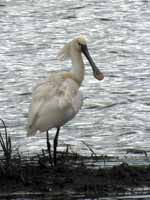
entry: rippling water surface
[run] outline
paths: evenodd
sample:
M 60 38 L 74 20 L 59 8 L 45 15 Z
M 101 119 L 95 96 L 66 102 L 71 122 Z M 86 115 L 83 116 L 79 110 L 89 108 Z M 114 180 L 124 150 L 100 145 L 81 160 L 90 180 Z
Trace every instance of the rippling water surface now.
M 87 0 L 83 1 L 75 0 L 64 0 L 59 2 L 52 0 L 2 0 L 0 3 L 0 117 L 4 119 L 12 136 L 14 144 L 23 151 L 36 152 L 45 146 L 45 134 L 30 138 L 26 138 L 26 132 L 25 128 L 29 103 L 31 99 L 32 88 L 46 77 L 48 72 L 52 70 L 69 69 L 70 62 L 61 62 L 56 59 L 57 53 L 64 43 L 76 36 L 83 34 L 88 38 L 88 44 L 91 54 L 97 65 L 105 75 L 105 79 L 101 83 L 93 78 L 90 67 L 86 60 L 86 75 L 81 89 L 84 96 L 84 104 L 81 111 L 74 119 L 64 126 L 60 134 L 59 147 L 62 148 L 69 144 L 76 151 L 83 154 L 89 154 L 89 149 L 81 142 L 83 141 L 90 145 L 97 154 L 120 155 L 124 155 L 127 149 L 131 148 L 149 151 L 150 131 L 150 34 L 150 2 L 145 0 L 114 0 L 110 1 L 104 0 Z M 55 130 L 51 130 L 51 140 L 54 136 Z

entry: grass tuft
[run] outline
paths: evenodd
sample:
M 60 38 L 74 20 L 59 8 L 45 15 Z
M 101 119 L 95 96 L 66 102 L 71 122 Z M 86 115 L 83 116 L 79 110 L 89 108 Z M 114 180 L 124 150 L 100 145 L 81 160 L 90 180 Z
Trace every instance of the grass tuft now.
M 2 122 L 2 128 L 4 129 L 4 133 L 3 135 L 1 131 L 0 134 L 0 143 L 3 153 L 4 157 L 6 161 L 7 166 L 9 166 L 11 162 L 12 152 L 11 138 L 9 134 L 8 136 L 7 128 L 5 123 L 3 119 L 0 118 L 1 124 Z

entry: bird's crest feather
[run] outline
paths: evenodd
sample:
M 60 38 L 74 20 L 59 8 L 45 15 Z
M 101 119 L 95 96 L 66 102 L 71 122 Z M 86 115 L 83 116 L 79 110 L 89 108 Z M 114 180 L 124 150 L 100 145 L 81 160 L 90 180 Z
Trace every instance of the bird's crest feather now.
M 59 52 L 57 56 L 58 59 L 61 60 L 65 60 L 69 58 L 70 56 L 70 44 L 68 43 L 64 45 L 64 46 Z

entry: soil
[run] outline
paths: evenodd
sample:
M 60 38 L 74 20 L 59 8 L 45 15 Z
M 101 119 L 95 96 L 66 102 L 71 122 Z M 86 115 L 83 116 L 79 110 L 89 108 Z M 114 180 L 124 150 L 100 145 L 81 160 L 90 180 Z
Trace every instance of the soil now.
M 66 191 L 74 191 L 83 193 L 89 195 L 93 194 L 97 195 L 100 194 L 105 196 L 111 193 L 126 192 L 137 187 L 143 187 L 145 186 L 150 187 L 150 166 L 130 166 L 126 163 L 122 163 L 121 165 L 108 168 L 99 168 L 91 167 L 87 166 L 84 160 L 89 158 L 83 158 L 74 154 L 69 156 L 62 153 L 58 157 L 57 165 L 53 166 L 49 161 L 49 157 L 45 154 L 36 156 L 37 157 L 27 159 L 18 157 L 17 158 L 13 158 L 8 162 L 4 159 L 0 159 L 0 194 L 9 193 L 21 191 L 34 192 Z

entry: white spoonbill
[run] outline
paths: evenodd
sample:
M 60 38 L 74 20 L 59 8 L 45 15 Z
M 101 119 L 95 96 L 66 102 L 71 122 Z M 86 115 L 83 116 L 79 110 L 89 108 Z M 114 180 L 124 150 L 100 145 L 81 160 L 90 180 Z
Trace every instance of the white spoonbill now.
M 105 77 L 103 75 L 96 66 L 89 53 L 86 41 L 83 36 L 79 36 L 68 43 L 63 47 L 58 56 L 61 59 L 70 58 L 72 62 L 72 70 L 69 71 L 53 72 L 50 73 L 47 80 L 38 85 L 35 88 L 32 95 L 32 101 L 29 110 L 29 115 L 27 129 L 27 135 L 31 136 L 35 135 L 38 130 L 41 132 L 47 131 L 47 145 L 49 140 L 48 130 L 52 128 L 57 128 L 56 134 L 54 140 L 53 149 L 54 147 L 53 156 L 54 166 L 56 163 L 57 144 L 60 127 L 73 118 L 78 112 L 82 105 L 82 96 L 79 89 L 84 78 L 84 65 L 82 56 L 82 52 L 88 60 L 93 70 L 93 74 L 96 79 L 101 80 Z

